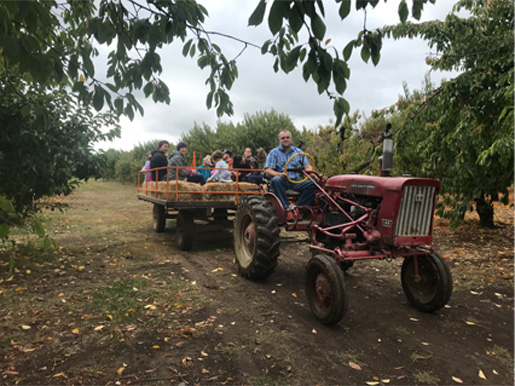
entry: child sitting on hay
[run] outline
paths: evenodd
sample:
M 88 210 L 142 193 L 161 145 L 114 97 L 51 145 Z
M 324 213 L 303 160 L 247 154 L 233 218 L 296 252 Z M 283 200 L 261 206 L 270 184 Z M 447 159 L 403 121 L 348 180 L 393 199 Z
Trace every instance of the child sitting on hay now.
M 215 164 L 215 170 L 212 176 L 208 178 L 207 182 L 214 182 L 229 183 L 233 182 L 231 178 L 230 171 L 228 170 L 222 170 L 228 168 L 227 164 L 222 158 L 222 153 L 220 150 L 216 150 L 212 155 L 212 160 Z

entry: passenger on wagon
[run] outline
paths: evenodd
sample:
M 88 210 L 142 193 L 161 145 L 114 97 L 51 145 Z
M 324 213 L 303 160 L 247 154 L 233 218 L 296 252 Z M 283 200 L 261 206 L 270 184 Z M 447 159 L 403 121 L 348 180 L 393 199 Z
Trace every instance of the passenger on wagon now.
M 151 155 L 150 164 L 150 169 L 165 167 L 169 164 L 168 163 L 166 156 L 169 150 L 169 142 L 165 140 L 159 142 L 157 149 L 152 151 Z M 166 167 L 157 171 L 158 181 L 166 180 L 167 176 L 167 172 Z M 151 177 L 154 181 L 156 177 L 156 171 L 151 172 Z
M 215 162 L 215 170 L 213 174 L 206 182 L 219 182 L 228 183 L 233 182 L 231 178 L 230 171 L 228 170 L 222 170 L 228 168 L 227 164 L 222 158 L 223 156 L 221 151 L 217 150 L 212 155 L 212 161 Z
M 222 155 L 223 160 L 226 162 L 229 167 L 232 167 L 233 163 L 232 155 L 232 151 L 230 150 L 225 150 Z
M 185 154 L 187 153 L 187 144 L 183 142 L 179 142 L 177 146 L 177 150 L 174 150 L 170 155 L 168 161 L 168 166 L 173 166 L 169 170 L 170 181 L 176 179 L 191 182 L 199 183 L 202 185 L 204 185 L 206 181 L 203 175 L 198 173 L 197 170 L 193 170 L 184 168 L 186 165 L 187 167 Z

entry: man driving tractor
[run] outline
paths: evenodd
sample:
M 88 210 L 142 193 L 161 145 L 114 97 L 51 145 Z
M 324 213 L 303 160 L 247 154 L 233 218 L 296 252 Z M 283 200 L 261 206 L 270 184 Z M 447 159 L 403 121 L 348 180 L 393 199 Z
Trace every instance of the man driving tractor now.
M 289 130 L 284 130 L 279 133 L 279 146 L 271 150 L 267 158 L 265 166 L 265 171 L 268 178 L 271 179 L 271 189 L 277 196 L 281 202 L 286 212 L 286 220 L 291 221 L 295 220 L 296 214 L 295 207 L 289 208 L 289 204 L 285 190 L 293 190 L 301 193 L 296 205 L 299 206 L 312 206 L 317 189 L 311 180 L 300 182 L 302 178 L 300 173 L 296 171 L 292 171 L 284 172 L 284 168 L 288 160 L 295 154 L 302 153 L 302 150 L 292 145 L 292 136 Z M 306 157 L 303 156 L 293 157 L 288 165 L 288 169 L 299 169 L 312 170 L 312 167 Z

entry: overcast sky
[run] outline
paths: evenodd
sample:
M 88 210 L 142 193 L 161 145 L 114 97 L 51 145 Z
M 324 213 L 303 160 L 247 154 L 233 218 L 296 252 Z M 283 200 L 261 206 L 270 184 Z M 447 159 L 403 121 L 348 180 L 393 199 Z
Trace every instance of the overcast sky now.
M 306 128 L 311 129 L 334 122 L 332 103 L 325 94 L 319 95 L 314 82 L 304 82 L 300 67 L 288 74 L 273 71 L 273 57 L 261 55 L 259 49 L 250 47 L 237 59 L 238 76 L 229 94 L 234 106 L 234 116 L 218 118 L 214 109 L 208 110 L 205 104 L 208 88 L 204 83 L 208 75 L 208 69 L 200 70 L 196 64 L 196 58 L 183 58 L 181 44 L 177 42 L 160 51 L 163 70 L 161 77 L 170 89 L 171 105 L 156 104 L 142 96 L 139 100 L 145 110 L 144 117 L 137 116 L 132 122 L 125 117 L 121 118 L 121 138 L 111 142 L 97 143 L 94 148 L 130 150 L 139 143 L 154 139 L 165 139 L 175 144 L 195 123 L 204 123 L 214 128 L 218 120 L 240 123 L 245 114 L 274 110 L 288 115 L 298 129 Z M 432 50 L 420 39 L 402 40 L 384 39 L 380 63 L 375 67 L 360 60 L 359 50 L 355 50 L 350 61 L 351 77 L 344 97 L 350 102 L 351 112 L 359 110 L 369 116 L 371 111 L 392 105 L 402 93 L 402 83 L 406 81 L 410 89 L 419 89 L 429 68 L 425 63 L 425 58 Z M 223 0 L 200 0 L 210 14 L 205 24 L 206 30 L 222 32 L 259 45 L 271 37 L 266 20 L 259 27 L 248 27 L 248 18 L 259 1 Z M 350 15 L 342 22 L 339 17 L 335 0 L 323 1 L 326 8 L 326 39 L 331 39 L 330 45 L 335 46 L 340 53 L 348 41 L 355 38 L 363 26 L 364 12 L 355 10 L 353 5 Z M 370 30 L 399 22 L 397 11 L 399 0 L 390 0 L 385 4 L 382 0 L 373 10 L 368 7 L 366 27 Z M 452 9 L 454 1 L 446 0 L 437 0 L 435 4 L 425 4 L 421 21 L 444 18 Z M 234 58 L 242 49 L 242 44 L 222 37 L 214 36 L 211 40 L 220 46 L 228 59 Z M 449 78 L 449 74 L 438 73 L 431 73 L 432 82 L 439 83 L 442 78 Z

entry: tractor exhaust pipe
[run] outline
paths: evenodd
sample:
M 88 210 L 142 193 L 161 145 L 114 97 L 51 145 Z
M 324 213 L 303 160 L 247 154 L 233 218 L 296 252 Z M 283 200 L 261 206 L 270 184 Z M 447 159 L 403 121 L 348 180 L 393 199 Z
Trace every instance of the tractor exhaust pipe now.
M 393 135 L 390 131 L 392 124 L 388 123 L 385 130 L 382 135 L 383 137 L 383 154 L 381 158 L 381 176 L 390 176 L 393 166 L 393 160 L 394 144 Z

